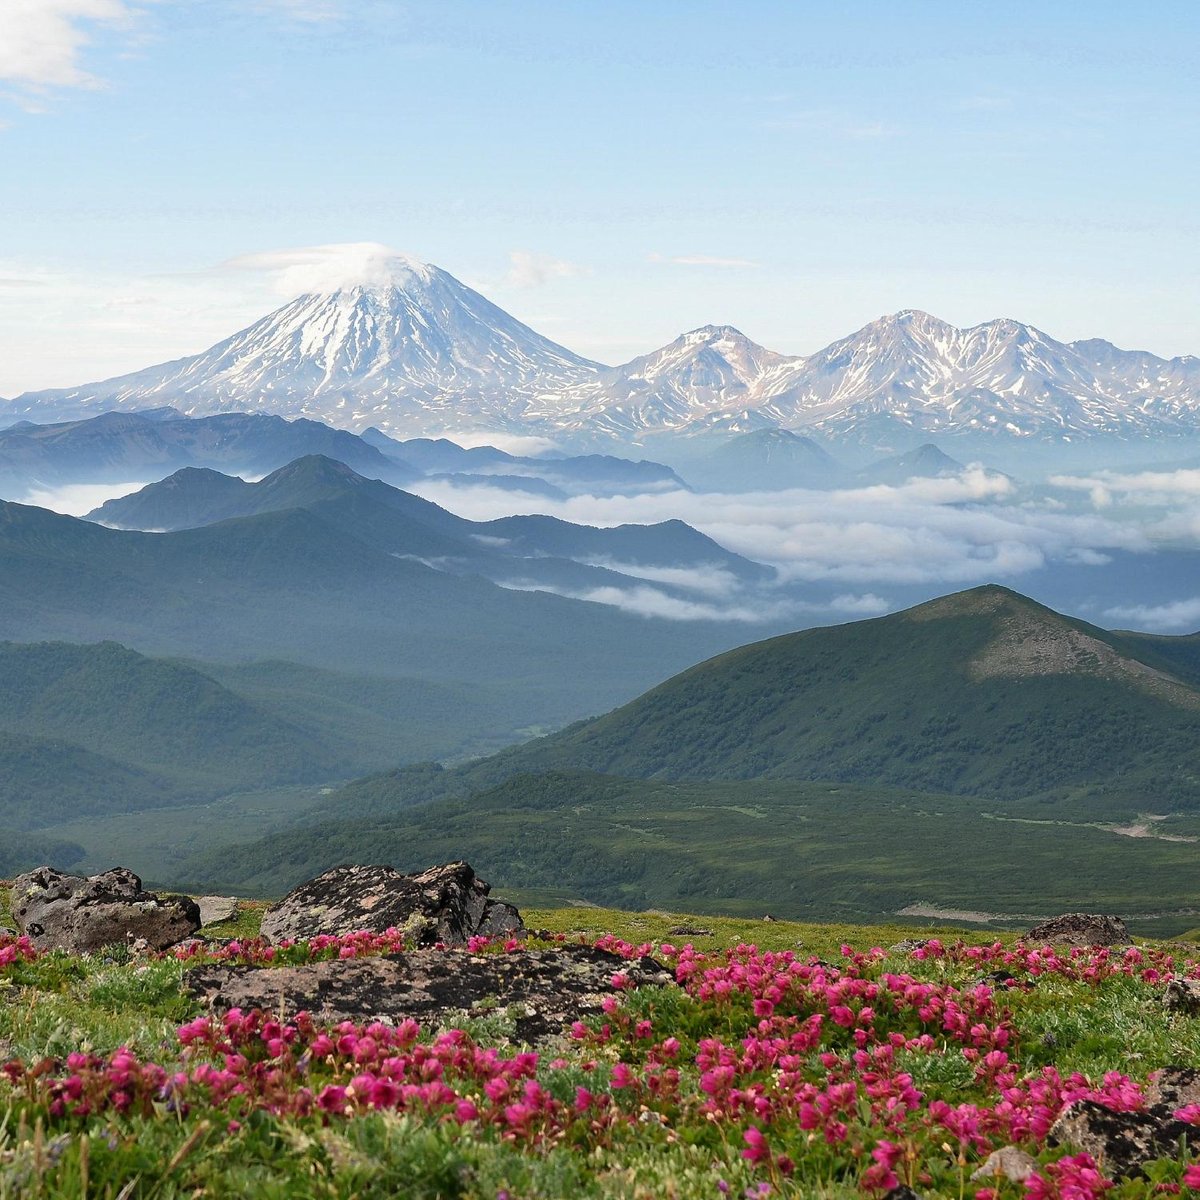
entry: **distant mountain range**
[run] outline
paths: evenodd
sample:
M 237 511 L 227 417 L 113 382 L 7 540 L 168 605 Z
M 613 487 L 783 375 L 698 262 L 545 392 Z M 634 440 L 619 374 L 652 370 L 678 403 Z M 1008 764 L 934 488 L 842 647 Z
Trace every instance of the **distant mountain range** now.
M 745 626 L 720 620 L 718 608 L 705 609 L 696 620 L 669 620 L 617 607 L 630 591 L 671 600 L 670 590 L 684 586 L 670 567 L 667 582 L 645 585 L 659 564 L 711 559 L 734 585 L 737 571 L 763 572 L 680 523 L 601 531 L 538 518 L 511 518 L 482 526 L 318 457 L 254 486 L 206 472 L 191 472 L 139 502 L 163 506 L 152 516 L 157 528 L 243 512 L 250 514 L 164 534 L 117 530 L 21 504 L 0 502 L 0 639 L 25 642 L 111 640 L 147 655 L 188 656 L 221 663 L 279 659 L 351 674 L 418 679 L 430 684 L 471 688 L 484 705 L 499 705 L 510 739 L 529 726 L 555 727 L 608 706 L 706 654 L 742 640 Z M 605 604 L 571 598 L 598 592 Z M 482 576 L 507 575 L 504 588 Z
M 665 593 L 683 598 L 691 594 L 685 582 L 670 583 L 672 571 L 685 580 L 687 570 L 722 570 L 730 580 L 745 584 L 768 583 L 775 578 L 770 569 L 730 552 L 681 521 L 602 528 L 578 525 L 547 516 L 512 516 L 481 523 L 463 519 L 426 500 L 378 481 L 364 478 L 345 465 L 320 455 L 300 459 L 253 484 L 206 469 L 186 468 L 127 497 L 106 502 L 88 517 L 113 528 L 164 531 L 192 529 L 236 518 L 303 509 L 348 536 L 395 557 L 422 563 L 444 572 L 482 576 L 506 586 L 530 590 L 537 588 L 584 596 L 606 589 L 640 587 L 646 578 L 668 577 L 657 584 Z
M 1016 320 L 998 319 L 963 330 L 912 309 L 884 317 L 808 356 L 784 356 L 761 347 L 730 326 L 705 326 L 650 354 L 609 369 L 547 340 L 438 267 L 398 258 L 386 286 L 348 288 L 300 297 L 203 353 L 94 384 L 25 394 L 8 403 L 1 419 L 70 420 L 112 408 L 131 410 L 170 404 L 191 416 L 238 410 L 314 418 L 357 431 L 374 426 L 391 437 L 486 431 L 541 435 L 562 440 L 635 442 L 657 434 L 699 434 L 776 427 L 870 448 L 908 449 L 932 438 L 965 437 L 1039 443 L 1095 437 L 1196 436 L 1200 433 L 1200 357 L 1161 358 L 1094 339 L 1065 343 Z
M 617 495 L 687 487 L 671 469 L 659 463 L 629 460 L 608 455 L 522 457 L 491 447 L 463 448 L 447 440 L 397 441 L 372 428 L 357 434 L 306 418 L 287 419 L 261 413 L 226 413 L 193 419 L 169 407 L 131 412 L 112 411 L 74 421 L 38 425 L 26 420 L 0 430 L 0 496 L 17 499 L 25 492 L 83 483 L 125 483 L 149 477 L 159 478 L 184 466 L 203 467 L 244 475 L 263 475 L 305 455 L 321 453 L 372 477 L 403 486 L 424 478 L 465 486 L 484 485 L 562 498 L 572 494 Z

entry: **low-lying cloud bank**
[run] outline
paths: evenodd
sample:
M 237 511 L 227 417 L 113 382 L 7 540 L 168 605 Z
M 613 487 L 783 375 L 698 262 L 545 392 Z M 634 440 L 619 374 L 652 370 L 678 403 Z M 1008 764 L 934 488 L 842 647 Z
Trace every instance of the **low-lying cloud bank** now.
M 857 584 L 969 583 L 1012 578 L 1058 559 L 1102 561 L 1106 550 L 1150 551 L 1154 543 L 1140 526 L 1105 515 L 1018 504 L 1011 480 L 973 468 L 954 478 L 915 480 L 908 484 L 827 491 L 805 490 L 736 494 L 698 494 L 679 490 L 652 495 L 605 497 L 581 496 L 559 501 L 496 489 L 427 482 L 414 485 L 419 494 L 465 516 L 481 520 L 517 513 L 543 513 L 579 523 L 603 526 L 682 519 L 733 551 L 776 567 L 784 580 Z
M 677 489 L 638 495 L 583 495 L 560 499 L 480 485 L 426 479 L 411 490 L 471 520 L 537 512 L 596 527 L 682 519 L 730 550 L 775 569 L 777 580 L 767 584 L 748 584 L 723 562 L 654 567 L 599 557 L 587 563 L 627 576 L 629 584 L 565 590 L 561 594 L 673 620 L 726 620 L 752 624 L 809 623 L 872 616 L 948 591 L 992 581 L 1008 584 L 1099 622 L 1161 632 L 1188 632 L 1200 625 L 1200 584 L 1192 584 L 1190 553 L 1200 570 L 1200 469 L 1057 475 L 1040 487 L 1025 490 L 1007 477 L 972 467 L 955 476 L 857 488 L 728 494 L 698 493 Z M 78 515 L 141 484 L 88 485 L 26 495 L 23 501 Z M 1151 588 L 1147 573 L 1172 555 L 1185 556 Z M 509 587 L 542 590 L 515 567 Z M 1074 581 L 1068 595 L 1053 586 L 1067 577 Z

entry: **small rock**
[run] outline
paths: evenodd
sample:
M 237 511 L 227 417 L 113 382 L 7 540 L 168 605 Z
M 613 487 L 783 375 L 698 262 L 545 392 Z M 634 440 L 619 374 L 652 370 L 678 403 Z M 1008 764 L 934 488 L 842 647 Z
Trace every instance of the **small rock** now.
M 110 944 L 125 944 L 141 938 L 154 950 L 164 949 L 195 933 L 201 920 L 196 903 L 185 896 L 157 895 L 143 890 L 141 878 L 126 868 L 116 868 L 88 878 L 66 874 L 48 866 L 19 876 L 13 883 L 11 901 L 16 924 L 39 951 L 59 949 L 88 954 Z
M 1123 920 L 1115 916 L 1096 914 L 1071 913 L 1061 915 L 1037 925 L 1025 935 L 1025 940 L 1031 942 L 1064 944 L 1082 946 L 1108 946 L 1130 943 L 1130 936 Z
M 772 914 L 768 913 L 761 918 L 765 922 L 775 922 L 778 920 Z
M 1163 1000 L 1166 1009 L 1190 1016 L 1200 1015 L 1200 980 L 1185 978 L 1172 979 L 1165 989 Z
M 408 1017 L 434 1027 L 444 1020 L 506 1011 L 513 1017 L 518 1038 L 530 1044 L 557 1036 L 575 1020 L 601 1012 L 604 997 L 613 994 L 612 976 L 620 971 L 636 986 L 674 986 L 674 972 L 650 958 L 628 961 L 606 951 L 583 946 L 546 950 L 518 950 L 502 954 L 473 955 L 464 952 L 426 949 L 376 957 L 328 961 L 303 966 L 276 968 L 218 964 L 193 968 L 185 976 L 187 990 L 221 1012 L 233 1008 L 310 1013 L 319 1024 L 334 1024 L 347 1020 L 360 1024 L 376 1020 L 398 1022 Z
M 914 950 L 925 947 L 928 943 L 928 939 L 905 939 L 887 948 L 888 952 L 897 954 L 910 953 Z
M 239 909 L 238 901 L 233 897 L 203 896 L 196 901 L 200 911 L 201 928 L 222 923 L 232 920 L 238 915 Z
M 260 933 L 270 941 L 310 938 L 319 934 L 340 935 L 361 930 L 382 933 L 391 927 L 403 931 L 409 944 L 432 945 L 437 942 L 461 947 L 473 936 L 510 937 L 524 930 L 517 908 L 489 898 L 490 888 L 467 863 L 461 861 L 434 867 L 415 875 L 405 875 L 388 866 L 339 865 L 295 889 L 265 914 Z
M 922 1200 L 919 1194 L 909 1187 L 905 1185 L 900 1185 L 891 1189 L 884 1195 L 883 1200 Z
M 982 975 L 972 981 L 974 985 L 985 985 L 992 988 L 1003 988 L 1019 986 L 1030 988 L 1035 986 L 1036 980 L 1032 977 L 1023 980 L 1011 972 L 1004 969 L 998 969 Z
M 668 930 L 668 936 L 675 937 L 687 937 L 713 936 L 712 930 L 688 924 L 681 924 Z
M 974 1181 L 1002 1178 L 1015 1182 L 1022 1182 L 1035 1173 L 1038 1165 L 1036 1160 L 1030 1155 L 1016 1146 L 1008 1145 L 994 1151 L 970 1177 Z

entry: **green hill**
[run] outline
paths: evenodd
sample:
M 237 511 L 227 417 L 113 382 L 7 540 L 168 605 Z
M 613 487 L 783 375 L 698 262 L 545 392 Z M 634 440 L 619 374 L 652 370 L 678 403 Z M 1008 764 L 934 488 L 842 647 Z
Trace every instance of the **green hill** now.
M 451 772 L 401 771 L 352 783 L 335 803 L 378 812 L 491 786 L 516 773 L 580 769 L 633 778 L 692 780 L 778 779 L 827 780 L 1005 799 L 1073 796 L 1083 789 L 1100 804 L 1141 804 L 1149 811 L 1200 808 L 1200 664 L 1196 639 L 1111 633 L 1058 614 L 1003 587 L 988 586 L 949 596 L 887 617 L 794 633 L 739 648 L 697 665 L 610 713 Z
M 357 676 L 275 660 L 241 664 L 205 664 L 150 658 L 112 642 L 88 645 L 61 643 L 0 643 L 0 827 L 27 830 L 121 813 L 165 810 L 145 819 L 169 824 L 181 804 L 205 802 L 228 793 L 335 780 L 404 760 L 485 752 L 513 739 L 503 696 L 418 680 Z
M 209 795 L 233 778 L 244 786 L 331 777 L 348 763 L 334 748 L 316 743 L 301 728 L 263 711 L 202 673 L 183 664 L 149 658 L 110 641 L 96 645 L 0 643 L 0 729 L 36 737 L 61 739 L 96 753 L 112 756 L 176 782 L 176 791 L 190 786 Z
M 846 911 L 874 919 L 915 903 L 1025 913 L 1034 895 L 1043 906 L 1107 905 L 1129 913 L 1186 909 L 1200 824 L 1200 696 L 1194 685 L 1193 640 L 1113 634 L 1061 615 L 994 585 L 954 595 L 889 617 L 769 639 L 704 662 L 605 716 L 451 770 L 419 765 L 356 781 L 268 840 L 191 862 L 189 879 L 279 890 L 337 861 L 373 859 L 404 865 L 466 855 L 502 882 L 575 889 L 589 900 L 638 906 L 676 905 L 746 912 L 758 906 L 795 915 Z
M 152 807 L 173 790 L 169 781 L 133 766 L 58 739 L 44 739 L 7 732 L 0 728 L 0 829 L 25 830 L 77 817 Z M 14 846 L 9 842 L 10 858 Z
M 1116 635 L 1054 612 L 1004 588 L 988 585 L 882 618 L 787 635 L 730 651 L 684 672 L 616 711 L 510 753 L 500 761 L 527 769 L 566 766 L 634 777 L 680 779 L 827 779 L 1013 799 L 1085 786 L 1127 791 L 1145 787 L 1147 799 L 1173 807 L 1200 807 L 1200 698 L 1185 660 L 1192 640 Z
M 370 533 L 358 538 L 345 514 L 291 508 L 164 534 L 114 530 L 31 507 L 0 502 L 0 637 L 15 641 L 116 641 L 144 654 L 230 663 L 275 658 L 350 674 L 419 679 L 445 686 L 503 690 L 509 732 L 536 725 L 553 727 L 620 702 L 700 657 L 734 643 L 745 628 L 726 623 L 645 618 L 562 596 L 505 589 L 474 574 L 449 574 L 407 556 L 418 551 L 369 543 Z

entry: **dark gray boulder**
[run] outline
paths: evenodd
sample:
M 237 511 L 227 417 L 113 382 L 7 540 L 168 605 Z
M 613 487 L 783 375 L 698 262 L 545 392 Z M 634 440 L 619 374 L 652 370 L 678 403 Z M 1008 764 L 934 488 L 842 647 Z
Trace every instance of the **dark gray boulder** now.
M 116 868 L 88 878 L 66 874 L 48 866 L 20 875 L 14 882 L 11 898 L 13 917 L 20 932 L 28 936 L 37 950 L 61 949 L 81 953 L 94 952 L 110 944 L 142 941 L 152 950 L 162 950 L 194 934 L 200 927 L 200 912 L 195 902 L 185 896 L 159 895 L 143 890 L 141 878 L 126 868 Z
M 601 1012 L 603 997 L 613 994 L 613 976 L 621 972 L 633 986 L 674 986 L 674 973 L 651 958 L 629 961 L 606 951 L 589 947 L 563 947 L 550 950 L 519 950 L 498 954 L 472 954 L 461 951 L 425 949 L 396 954 L 278 968 L 217 964 L 192 968 L 185 977 L 188 991 L 218 1011 L 255 1008 L 292 1015 L 305 1010 L 320 1024 L 381 1020 L 394 1023 L 410 1017 L 430 1027 L 500 1012 L 513 1019 L 518 1040 L 532 1044 L 560 1035 L 573 1021 Z
M 1196 1127 L 1174 1118 L 1178 1089 L 1186 1086 L 1185 1073 L 1169 1070 L 1162 1075 L 1176 1075 L 1175 1080 L 1160 1077 L 1157 1084 L 1159 1101 L 1138 1112 L 1115 1112 L 1093 1101 L 1076 1101 L 1065 1108 L 1049 1131 L 1050 1142 L 1090 1154 L 1103 1173 L 1112 1177 L 1137 1175 L 1144 1165 L 1158 1159 L 1176 1157 L 1181 1139 L 1193 1142 Z
M 1114 916 L 1097 914 L 1072 913 L 1060 915 L 1037 925 L 1025 935 L 1025 940 L 1030 942 L 1068 944 L 1078 946 L 1094 946 L 1128 945 L 1131 941 L 1129 933 L 1122 919 Z
M 310 938 L 319 934 L 340 935 L 361 930 L 381 933 L 392 927 L 404 932 L 408 944 L 462 946 L 473 936 L 508 937 L 525 929 L 517 908 L 489 897 L 490 888 L 466 862 L 453 862 L 409 876 L 387 866 L 343 865 L 332 869 L 298 887 L 265 914 L 261 928 L 262 935 L 273 942 Z

